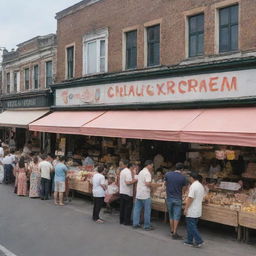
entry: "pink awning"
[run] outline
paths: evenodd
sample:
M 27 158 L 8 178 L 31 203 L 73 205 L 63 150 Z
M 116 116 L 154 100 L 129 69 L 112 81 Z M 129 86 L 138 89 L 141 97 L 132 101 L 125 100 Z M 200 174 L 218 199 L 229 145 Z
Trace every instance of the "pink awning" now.
M 45 117 L 38 120 L 29 125 L 29 130 L 34 131 L 46 132 L 51 133 L 77 134 L 80 134 L 80 127 L 89 122 L 100 116 L 105 112 L 101 111 L 77 111 L 79 112 L 71 111 L 61 111 L 59 112 L 54 112 Z
M 109 111 L 97 118 L 81 127 L 81 133 L 85 135 L 94 136 L 116 137 L 123 138 L 146 139 L 152 140 L 173 141 L 180 141 L 180 131 L 197 117 L 201 112 L 201 110 L 153 110 L 127 111 L 123 110 L 121 111 Z
M 198 143 L 217 144 L 232 145 L 243 146 L 247 146 L 256 147 L 256 110 L 255 106 L 250 108 L 233 108 L 211 109 L 206 109 L 194 120 L 183 129 L 181 135 L 181 141 L 185 142 Z
M 48 108 L 47 110 L 7 110 L 0 114 L 0 127 L 8 127 L 25 128 L 27 129 L 29 124 L 45 115 L 49 112 Z

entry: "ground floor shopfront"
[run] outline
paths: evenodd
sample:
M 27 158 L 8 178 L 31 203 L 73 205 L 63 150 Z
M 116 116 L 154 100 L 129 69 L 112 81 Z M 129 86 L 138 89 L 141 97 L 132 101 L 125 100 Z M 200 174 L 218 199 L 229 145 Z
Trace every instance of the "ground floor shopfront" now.
M 156 158 L 159 167 L 168 170 L 172 170 L 176 162 L 184 162 L 188 168 L 197 171 L 203 176 L 205 185 L 210 191 L 206 200 L 202 218 L 209 221 L 220 223 L 234 227 L 238 230 L 242 227 L 255 228 L 256 218 L 255 192 L 256 170 L 255 162 L 256 156 L 256 125 L 254 121 L 256 114 L 256 93 L 255 89 L 256 81 L 256 59 L 245 59 L 219 63 L 214 63 L 198 67 L 194 66 L 174 69 L 160 69 L 156 71 L 138 72 L 97 77 L 73 81 L 53 86 L 55 98 L 54 112 L 30 124 L 28 129 L 35 132 L 44 132 L 57 134 L 57 144 L 56 153 L 68 155 L 75 163 L 85 151 L 96 161 L 112 165 L 118 165 L 119 159 L 126 158 L 143 165 L 144 160 Z M 86 188 L 86 193 L 90 192 L 90 186 L 87 178 L 91 174 L 82 171 L 76 176 L 74 167 L 74 177 L 80 182 L 71 184 L 75 189 L 82 190 Z M 166 212 L 165 195 L 155 191 L 153 204 L 153 208 Z M 209 170 L 214 161 L 212 168 L 217 173 L 209 174 Z
M 155 165 L 154 182 L 163 183 L 162 176 L 166 171 L 174 170 L 176 162 L 182 162 L 186 165 L 185 176 L 188 170 L 194 170 L 204 177 L 203 181 L 208 193 L 205 199 L 202 219 L 209 221 L 226 225 L 233 227 L 239 239 L 242 239 L 247 233 L 242 233 L 242 227 L 256 229 L 255 223 L 256 217 L 256 177 L 255 166 L 256 152 L 254 147 L 226 145 L 177 142 L 153 140 L 146 139 L 116 138 L 68 134 L 58 134 L 56 152 L 68 156 L 68 163 L 70 166 L 70 188 L 77 191 L 90 195 L 91 191 L 90 179 L 94 173 L 84 168 L 81 164 L 82 157 L 86 152 L 93 159 L 95 163 L 100 163 L 105 165 L 107 170 L 112 172 L 117 171 L 119 160 L 124 159 L 128 159 L 142 167 L 145 160 L 150 159 L 154 160 Z M 152 209 L 167 214 L 167 209 L 165 201 L 166 193 L 161 191 L 157 190 L 152 193 Z M 218 166 L 218 170 L 213 175 L 210 170 L 213 162 Z M 63 149 L 63 142 L 66 143 Z
M 37 132 L 32 132 L 28 130 L 28 125 L 34 121 L 46 115 L 50 111 L 50 107 L 52 103 L 51 96 L 49 90 L 45 90 L 41 91 L 38 90 L 30 92 L 5 95 L 1 96 L 2 113 L 0 115 L 0 137 L 2 141 L 12 149 L 16 151 L 22 151 L 25 145 L 29 144 L 30 150 L 34 152 L 41 152 L 45 148 L 50 148 L 50 137 L 48 134 Z

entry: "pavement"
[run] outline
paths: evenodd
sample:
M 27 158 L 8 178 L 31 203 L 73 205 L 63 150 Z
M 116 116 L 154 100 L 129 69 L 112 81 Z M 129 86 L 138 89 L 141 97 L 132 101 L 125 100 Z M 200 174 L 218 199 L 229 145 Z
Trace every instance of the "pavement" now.
M 54 205 L 52 200 L 46 201 L 42 201 L 38 199 L 30 199 L 26 197 L 19 197 L 13 193 L 13 187 L 0 184 L 0 256 L 72 256 L 131 256 L 135 255 L 144 256 L 153 256 L 157 255 L 166 256 L 233 256 L 256 256 L 256 246 L 235 241 L 234 230 L 226 229 L 221 230 L 215 224 L 200 227 L 205 243 L 204 247 L 199 249 L 185 246 L 181 241 L 175 241 L 170 238 L 168 225 L 160 220 L 152 221 L 156 229 L 152 231 L 135 230 L 129 227 L 118 224 L 118 213 L 112 214 L 102 214 L 102 217 L 107 221 L 103 224 L 96 224 L 91 220 L 92 204 L 89 200 L 85 199 L 77 198 L 64 207 Z M 180 234 L 185 235 L 185 226 L 181 225 L 180 230 Z

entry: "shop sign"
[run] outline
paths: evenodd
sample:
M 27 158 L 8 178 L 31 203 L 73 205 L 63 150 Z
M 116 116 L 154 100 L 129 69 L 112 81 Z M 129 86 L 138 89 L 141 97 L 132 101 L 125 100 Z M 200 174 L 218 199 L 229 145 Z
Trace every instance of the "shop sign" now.
M 100 105 L 113 105 L 163 103 L 179 103 L 215 100 L 230 100 L 242 98 L 256 97 L 256 92 L 255 88 L 256 84 L 256 70 L 245 70 L 241 71 L 237 71 L 218 73 L 204 74 L 189 76 L 175 77 L 159 79 L 128 82 L 123 82 L 101 85 L 76 87 L 65 89 L 56 89 L 56 97 L 55 102 L 56 106 Z
M 39 107 L 43 107 L 48 106 L 48 100 L 46 96 L 42 96 L 38 97 L 24 98 L 14 99 L 2 100 L 3 107 L 6 108 L 10 109 L 13 108 L 22 108 Z

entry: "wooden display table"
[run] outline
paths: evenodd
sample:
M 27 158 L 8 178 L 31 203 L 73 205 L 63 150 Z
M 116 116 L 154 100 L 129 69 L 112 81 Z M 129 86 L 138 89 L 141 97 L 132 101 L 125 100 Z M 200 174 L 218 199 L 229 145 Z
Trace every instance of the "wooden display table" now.
M 208 221 L 209 221 L 226 225 L 236 227 L 238 227 L 238 212 L 234 210 L 231 210 L 231 209 L 219 206 L 211 205 L 203 205 L 203 211 L 201 219 Z
M 252 229 L 256 229 L 256 213 L 246 212 L 240 211 L 238 217 L 239 215 L 239 221 L 238 221 L 240 226 Z
M 245 242 L 248 242 L 249 240 L 249 229 L 256 229 L 256 213 L 249 212 L 245 212 L 241 211 L 238 215 L 239 219 L 238 217 L 239 226 L 242 228 L 243 234 L 243 238 L 241 237 Z
M 167 219 L 167 211 L 168 213 L 167 206 L 165 200 L 162 200 L 160 201 L 152 199 L 152 204 L 151 206 L 152 210 L 158 211 L 159 212 L 163 212 L 164 214 L 164 220 L 166 223 Z
M 80 192 L 90 195 L 92 194 L 92 186 L 89 181 L 82 181 L 74 179 L 70 179 L 68 182 L 69 186 L 69 189 Z
M 164 200 L 163 201 L 159 201 L 152 199 L 152 204 L 151 208 L 154 210 L 162 212 L 166 212 L 165 213 L 167 212 L 167 208 L 166 204 Z

